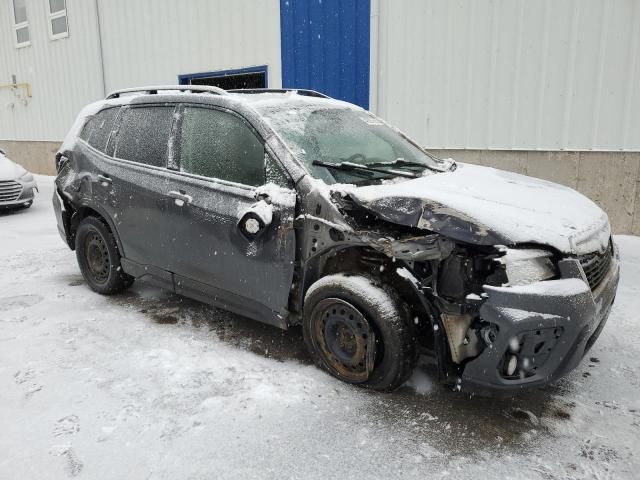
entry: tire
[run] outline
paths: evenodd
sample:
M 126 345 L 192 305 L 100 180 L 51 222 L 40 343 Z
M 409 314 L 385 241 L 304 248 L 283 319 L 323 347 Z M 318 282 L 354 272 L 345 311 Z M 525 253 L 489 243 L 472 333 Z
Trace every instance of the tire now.
M 312 357 L 318 366 L 343 381 L 382 391 L 393 391 L 409 378 L 417 362 L 418 350 L 414 327 L 410 320 L 408 311 L 394 290 L 368 277 L 358 275 L 337 274 L 324 277 L 312 285 L 306 293 L 303 311 L 303 332 L 306 345 Z
M 83 277 L 91 289 L 98 293 L 106 295 L 116 294 L 125 290 L 133 284 L 134 278 L 123 272 L 120 263 L 120 256 L 115 239 L 108 227 L 102 220 L 96 217 L 90 216 L 82 220 L 77 230 L 75 238 L 75 248 L 77 260 Z

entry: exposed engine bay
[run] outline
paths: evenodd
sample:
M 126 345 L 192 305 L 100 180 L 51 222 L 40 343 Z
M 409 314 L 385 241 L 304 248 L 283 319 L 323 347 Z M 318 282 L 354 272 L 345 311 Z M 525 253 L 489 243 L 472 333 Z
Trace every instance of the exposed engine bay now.
M 605 307 L 596 308 L 581 269 L 579 256 L 564 254 L 551 247 L 533 244 L 513 245 L 484 245 L 478 238 L 486 238 L 487 229 L 477 224 L 467 230 L 475 241 L 463 242 L 429 230 L 424 222 L 415 221 L 415 226 L 394 223 L 356 201 L 347 191 L 333 191 L 330 196 L 332 205 L 339 214 L 338 221 L 332 222 L 322 218 L 322 201 L 317 202 L 319 216 L 303 214 L 296 218 L 297 231 L 311 233 L 300 237 L 298 245 L 301 258 L 308 266 L 308 281 L 298 278 L 293 286 L 303 287 L 317 275 L 346 269 L 379 277 L 383 282 L 393 284 L 411 308 L 422 353 L 435 357 L 441 378 L 455 389 L 481 390 L 533 384 L 556 375 L 557 370 L 549 359 L 570 336 L 563 325 L 572 317 L 562 310 L 554 314 L 538 290 L 546 284 L 551 292 L 554 287 L 563 286 L 562 296 L 581 299 L 577 304 L 594 318 L 608 311 L 612 297 L 604 300 Z M 593 343 L 605 321 L 588 319 L 579 327 L 591 332 L 589 345 Z M 611 278 L 617 277 L 612 242 L 603 254 L 608 264 L 600 269 L 609 271 Z M 479 369 L 475 362 L 485 371 L 479 384 L 465 372 Z M 510 300 L 502 308 L 489 299 L 499 293 Z M 403 211 L 402 199 L 398 206 L 389 198 L 386 204 L 390 212 Z M 519 321 L 528 326 L 524 331 L 518 325 Z M 581 337 L 583 345 L 588 341 Z

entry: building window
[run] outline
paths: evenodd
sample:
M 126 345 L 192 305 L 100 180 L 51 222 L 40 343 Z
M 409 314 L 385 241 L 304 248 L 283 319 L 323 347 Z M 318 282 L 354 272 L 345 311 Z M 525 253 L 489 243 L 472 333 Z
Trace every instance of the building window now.
M 66 0 L 48 0 L 49 16 L 49 31 L 51 39 L 58 39 L 68 37 L 68 26 L 67 17 Z
M 265 65 L 261 66 L 230 70 L 201 73 L 179 75 L 179 84 L 184 85 L 201 85 L 216 86 L 226 90 L 235 89 L 253 89 L 266 88 L 268 76 L 267 72 L 268 67 Z
M 26 0 L 12 0 L 14 24 L 14 28 L 16 44 L 16 47 L 24 47 L 30 45 L 30 38 L 29 23 L 27 17 L 26 4 Z

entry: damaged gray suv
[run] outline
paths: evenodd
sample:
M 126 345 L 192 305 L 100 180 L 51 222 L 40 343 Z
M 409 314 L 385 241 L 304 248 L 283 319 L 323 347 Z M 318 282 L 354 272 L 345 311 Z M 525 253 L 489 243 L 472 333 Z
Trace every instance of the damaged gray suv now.
M 403 134 L 364 109 L 311 91 L 261 90 L 224 91 L 214 87 L 168 86 L 121 90 L 83 109 L 56 156 L 58 173 L 53 201 L 61 237 L 76 254 L 83 277 L 94 291 L 110 295 L 129 287 L 135 279 L 148 279 L 165 288 L 281 328 L 302 325 L 307 348 L 318 365 L 341 380 L 379 390 L 393 390 L 408 379 L 420 354 L 434 357 L 442 380 L 457 390 L 480 392 L 517 390 L 547 384 L 573 369 L 597 339 L 610 311 L 619 279 L 619 261 L 606 214 L 587 198 L 563 186 L 499 170 L 435 158 Z

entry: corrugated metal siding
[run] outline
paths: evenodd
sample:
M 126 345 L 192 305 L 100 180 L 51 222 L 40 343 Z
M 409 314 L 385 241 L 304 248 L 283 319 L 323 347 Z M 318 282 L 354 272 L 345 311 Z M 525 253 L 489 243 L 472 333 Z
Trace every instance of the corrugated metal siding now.
M 94 2 L 85 0 L 67 0 L 70 37 L 57 40 L 49 40 L 47 2 L 40 0 L 26 0 L 27 14 L 30 25 L 31 45 L 16 50 L 10 0 L 1 0 L 0 5 L 0 84 L 10 83 L 13 73 L 19 82 L 30 82 L 32 95 L 25 106 L 8 88 L 0 88 L 0 139 L 25 140 L 61 140 L 83 105 L 102 96 L 102 81 L 99 62 Z
M 17 101 L 10 89 L 0 89 L 0 139 L 21 140 L 61 140 L 84 104 L 105 97 L 103 92 L 125 87 L 153 84 L 177 84 L 179 74 L 215 71 L 265 64 L 269 67 L 269 87 L 279 88 L 281 84 L 279 0 L 192 0 L 188 1 L 164 0 L 67 0 L 70 37 L 52 42 L 48 36 L 47 0 L 27 0 L 32 45 L 18 50 L 14 45 L 10 0 L 0 0 L 0 83 L 9 83 L 14 73 L 18 82 L 27 81 L 31 83 L 33 96 L 25 106 Z M 104 67 L 104 90 L 100 51 L 100 39 L 96 11 L 96 3 L 99 11 Z
M 431 148 L 542 150 L 640 150 L 640 0 L 539 0 L 407 0 L 401 1 L 380 0 L 378 38 L 371 39 L 379 53 L 371 71 L 375 74 L 377 112 Z
M 357 104 L 365 108 L 369 108 L 370 38 L 370 0 L 281 0 L 282 72 L 284 86 L 294 88 L 308 88 L 322 92 L 332 97 Z
M 280 37 L 280 23 L 279 0 L 191 0 L 187 2 L 172 0 L 99 0 L 107 90 L 145 84 L 178 84 L 178 74 L 184 74 L 232 69 L 258 65 L 268 65 L 270 87 L 278 89 L 281 85 Z
M 432 148 L 574 150 L 640 150 L 640 0 L 529 0 L 379 0 L 378 36 L 373 35 L 372 85 L 378 85 L 373 104 L 380 114 Z M 154 83 L 177 83 L 177 75 L 268 64 L 270 87 L 281 86 L 280 33 L 280 0 L 188 0 L 99 0 L 107 91 L 126 86 Z M 61 140 L 81 106 L 104 95 L 94 0 L 68 0 L 69 38 L 52 41 L 48 38 L 46 0 L 27 0 L 32 46 L 15 49 L 9 0 L 0 1 L 0 83 L 9 83 L 12 75 L 31 84 L 33 96 L 24 106 L 9 89 L 0 89 L 0 140 Z

